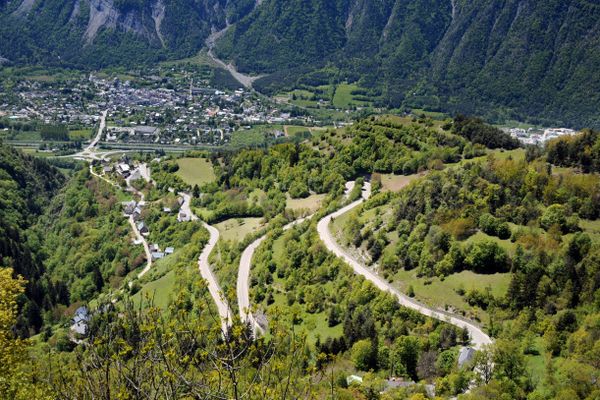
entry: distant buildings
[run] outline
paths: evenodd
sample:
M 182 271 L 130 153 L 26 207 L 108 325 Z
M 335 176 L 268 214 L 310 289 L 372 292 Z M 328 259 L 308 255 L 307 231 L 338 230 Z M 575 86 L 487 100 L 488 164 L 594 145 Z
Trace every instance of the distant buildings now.
M 562 136 L 571 136 L 577 134 L 578 132 L 574 130 L 566 128 L 551 128 L 543 129 L 531 128 L 527 129 L 517 128 L 509 128 L 504 130 L 515 138 L 522 142 L 523 144 L 534 145 L 544 145 L 549 141 Z
M 70 328 L 74 333 L 83 336 L 87 334 L 89 319 L 90 321 L 90 316 L 88 310 L 84 305 L 76 310 L 72 320 L 73 323 Z

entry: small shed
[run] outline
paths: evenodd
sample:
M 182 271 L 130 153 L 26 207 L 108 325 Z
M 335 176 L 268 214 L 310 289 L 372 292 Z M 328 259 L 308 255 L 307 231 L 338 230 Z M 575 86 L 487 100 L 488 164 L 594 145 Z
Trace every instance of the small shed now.
M 90 317 L 88 309 L 84 306 L 77 309 L 72 320 L 73 323 L 70 328 L 74 333 L 81 335 L 86 335 L 89 321 Z
M 137 226 L 138 231 L 142 234 L 147 233 L 149 232 L 148 228 L 144 222 L 142 221 L 138 223 Z
M 458 360 L 458 367 L 461 368 L 469 363 L 474 357 L 476 352 L 473 348 L 469 347 L 462 347 L 459 353 Z
M 133 201 L 125 202 L 123 203 L 124 213 L 127 215 L 132 215 L 137 206 L 136 202 L 132 200 Z

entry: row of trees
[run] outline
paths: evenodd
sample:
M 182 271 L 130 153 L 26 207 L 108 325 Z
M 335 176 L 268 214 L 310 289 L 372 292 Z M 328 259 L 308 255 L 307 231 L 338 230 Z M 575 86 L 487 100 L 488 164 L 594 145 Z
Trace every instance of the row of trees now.
M 564 136 L 549 142 L 546 146 L 548 162 L 557 165 L 576 168 L 586 173 L 593 172 L 600 172 L 600 132 L 591 130 L 584 130 L 584 133 L 574 136 Z

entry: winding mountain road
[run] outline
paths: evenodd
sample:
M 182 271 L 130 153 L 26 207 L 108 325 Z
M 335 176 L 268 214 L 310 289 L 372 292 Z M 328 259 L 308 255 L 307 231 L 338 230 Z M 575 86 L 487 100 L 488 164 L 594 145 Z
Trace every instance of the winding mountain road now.
M 412 309 L 423 315 L 440 320 L 461 328 L 466 328 L 470 335 L 473 347 L 476 349 L 480 349 L 484 346 L 492 343 L 492 339 L 475 324 L 444 312 L 430 308 L 403 294 L 381 277 L 364 265 L 358 261 L 337 243 L 330 230 L 329 225 L 332 219 L 337 218 L 355 208 L 365 201 L 370 195 L 370 184 L 366 183 L 362 193 L 362 198 L 321 219 L 318 223 L 317 228 L 318 233 L 328 250 L 344 260 L 348 264 L 352 267 L 355 273 L 363 276 L 381 290 L 386 291 L 394 295 L 402 306 Z
M 147 260 L 146 265 L 142 271 L 137 275 L 138 279 L 143 277 L 144 275 L 148 273 L 152 266 L 153 262 L 152 258 L 152 254 L 150 250 L 149 245 L 146 239 L 141 233 L 138 229 L 135 221 L 133 215 L 130 215 L 128 219 L 130 225 L 135 235 L 137 240 L 143 245 Z M 140 197 L 139 203 L 142 207 L 145 203 L 145 197 L 144 193 L 138 190 L 130 184 L 131 182 L 133 174 L 125 180 L 127 185 L 127 191 L 134 194 Z M 147 165 L 144 163 L 138 166 L 137 168 L 148 183 L 150 180 L 149 169 L 147 169 Z M 147 171 L 148 175 L 145 177 L 141 171 Z
M 143 237 L 138 229 L 132 215 L 128 217 L 128 221 L 135 235 L 137 240 L 143 245 L 146 256 L 146 261 L 147 259 L 146 265 L 143 270 L 138 273 L 137 278 L 142 278 L 145 274 L 149 272 L 152 266 L 152 256 L 147 240 Z
M 222 290 L 219 285 L 210 265 L 209 260 L 209 256 L 219 240 L 219 231 L 214 227 L 203 222 L 203 226 L 209 231 L 210 236 L 208 244 L 204 248 L 201 253 L 198 260 L 198 264 L 201 275 L 207 282 L 209 291 L 217 307 L 221 323 L 222 332 L 226 333 L 232 324 L 232 312 Z M 181 210 L 191 217 L 192 220 L 200 220 L 192 211 L 190 205 L 191 201 L 191 196 L 186 193 L 178 193 L 185 200 L 181 206 Z
M 237 295 L 239 312 L 241 321 L 250 323 L 254 334 L 256 335 L 257 331 L 264 333 L 263 328 L 258 324 L 251 311 L 249 296 L 249 281 L 252 258 L 256 250 L 265 239 L 266 239 L 267 235 L 263 235 L 250 244 L 243 252 L 240 259 L 237 282 Z M 306 217 L 293 221 L 283 227 L 284 231 L 288 230 L 297 225 L 307 220 L 311 219 L 313 215 L 311 215 Z

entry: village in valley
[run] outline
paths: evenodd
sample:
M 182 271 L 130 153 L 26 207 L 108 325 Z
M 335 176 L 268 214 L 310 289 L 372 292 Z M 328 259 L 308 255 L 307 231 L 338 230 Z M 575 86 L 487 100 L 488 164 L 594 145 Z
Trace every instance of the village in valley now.
M 147 149 L 171 147 L 175 150 L 224 146 L 229 144 L 236 133 L 242 136 L 247 132 L 262 126 L 274 139 L 285 135 L 283 125 L 313 126 L 320 123 L 300 110 L 280 105 L 257 93 L 243 88 L 216 88 L 202 72 L 172 67 L 146 72 L 138 76 L 108 75 L 101 73 L 82 74 L 58 80 L 23 79 L 16 81 L 10 92 L 0 94 L 0 138 L 16 146 L 38 147 L 40 151 L 62 150 L 64 154 L 77 151 L 82 142 L 90 140 L 103 111 L 107 112 L 106 128 L 99 142 L 99 148 L 138 148 L 142 146 Z M 45 134 L 44 130 L 51 130 L 52 134 Z
M 575 130 L 566 128 L 530 128 L 526 129 L 522 128 L 506 128 L 505 131 L 506 132 L 526 145 L 544 145 L 549 141 L 564 136 L 573 136 L 579 132 Z

